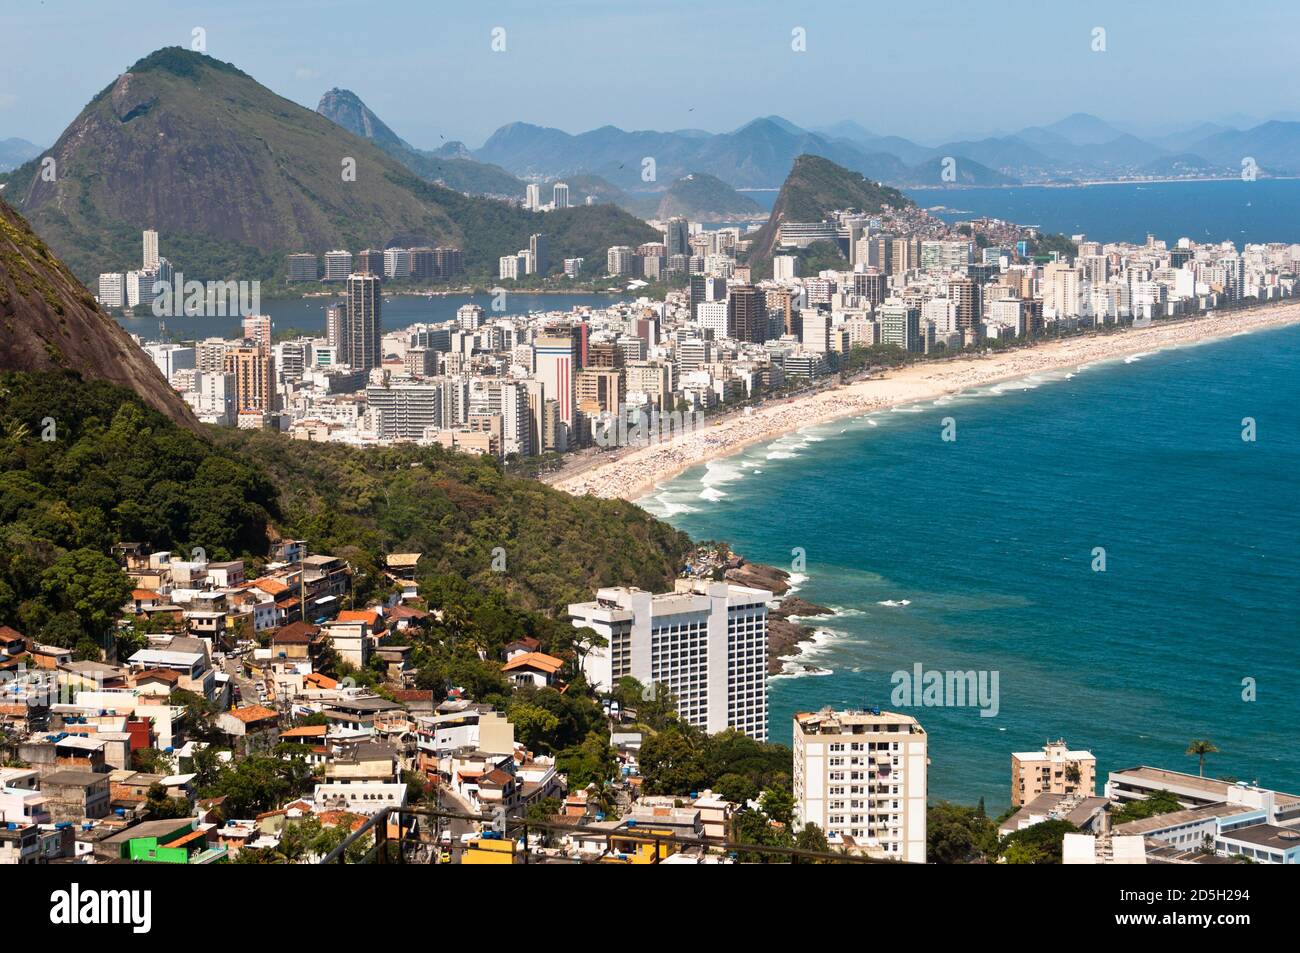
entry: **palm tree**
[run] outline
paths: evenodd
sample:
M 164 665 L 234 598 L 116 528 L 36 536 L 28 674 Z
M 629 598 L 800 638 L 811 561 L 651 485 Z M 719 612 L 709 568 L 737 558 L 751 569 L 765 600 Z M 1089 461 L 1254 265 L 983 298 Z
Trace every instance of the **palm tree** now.
M 1189 756 L 1195 756 L 1199 757 L 1200 776 L 1204 776 L 1205 759 L 1207 755 L 1219 753 L 1219 750 L 1212 741 L 1205 739 L 1195 739 L 1189 745 L 1185 753 Z

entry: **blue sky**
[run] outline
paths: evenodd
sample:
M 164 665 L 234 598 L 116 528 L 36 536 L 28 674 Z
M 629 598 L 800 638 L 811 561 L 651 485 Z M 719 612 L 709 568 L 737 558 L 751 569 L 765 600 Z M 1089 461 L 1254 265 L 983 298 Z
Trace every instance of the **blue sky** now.
M 205 28 L 209 54 L 234 63 L 280 94 L 311 108 L 332 85 L 353 89 L 399 134 L 420 147 L 458 138 L 475 148 L 498 126 L 518 119 L 577 132 L 610 123 L 625 128 L 730 130 L 759 115 L 779 114 L 805 127 L 851 119 L 874 131 L 932 142 L 1049 122 L 1080 110 L 1113 121 L 1165 126 L 1238 116 L 1292 118 L 1300 5 L 1293 2 L 1028 2 L 836 2 L 555 0 L 547 3 L 380 0 L 226 0 L 220 3 L 93 0 L 7 0 L 0 9 L 0 139 L 15 135 L 47 146 L 95 93 L 138 58 L 163 45 L 189 46 L 193 27 Z M 506 52 L 491 51 L 492 28 L 506 29 Z M 806 30 L 807 52 L 791 50 L 791 30 Z M 1106 29 L 1106 52 L 1091 51 L 1095 27 Z

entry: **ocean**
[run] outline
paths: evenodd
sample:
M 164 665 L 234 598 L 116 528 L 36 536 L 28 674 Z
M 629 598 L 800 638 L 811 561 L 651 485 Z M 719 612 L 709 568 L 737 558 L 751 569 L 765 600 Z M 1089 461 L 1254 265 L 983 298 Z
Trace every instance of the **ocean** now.
M 1110 770 L 1142 764 L 1195 772 L 1197 760 L 1183 753 L 1193 738 L 1211 738 L 1222 751 L 1208 760 L 1207 771 L 1300 793 L 1294 737 L 1300 722 L 1300 496 L 1295 487 L 1300 464 L 1300 326 L 1103 362 L 808 429 L 686 471 L 641 504 L 698 539 L 725 539 L 751 560 L 797 569 L 799 595 L 836 612 L 809 622 L 819 630 L 819 642 L 796 661 L 796 673 L 769 681 L 770 739 L 788 745 L 795 711 L 893 704 L 894 672 L 978 672 L 997 677 L 996 714 L 982 718 L 980 707 L 908 707 L 930 734 L 930 798 L 972 803 L 983 796 L 991 811 L 1009 804 L 1010 755 L 1060 737 L 1097 755 L 1100 783 Z M 943 418 L 953 418 L 956 440 L 942 440 Z M 1255 421 L 1255 441 L 1241 439 L 1247 417 Z
M 1127 183 L 1062 188 L 1037 186 L 943 190 L 907 190 L 907 194 L 922 208 L 946 207 L 934 214 L 948 221 L 989 216 L 1024 225 L 1035 225 L 1047 232 L 1085 235 L 1092 240 L 1143 242 L 1149 232 L 1172 244 L 1183 236 L 1199 242 L 1233 241 L 1239 248 L 1246 242 L 1300 242 L 1300 179 L 1261 179 L 1251 182 L 1239 180 Z
M 1022 186 L 1003 188 L 915 189 L 903 190 L 919 206 L 949 222 L 987 216 L 1025 225 L 1034 225 L 1050 233 L 1083 234 L 1093 240 L 1143 242 L 1149 232 L 1171 243 L 1184 236 L 1200 242 L 1233 241 L 1239 248 L 1246 242 L 1300 242 L 1300 179 L 1259 179 L 1252 182 L 1237 180 L 1125 183 L 1070 187 Z M 773 208 L 779 189 L 758 189 L 743 192 L 766 210 Z

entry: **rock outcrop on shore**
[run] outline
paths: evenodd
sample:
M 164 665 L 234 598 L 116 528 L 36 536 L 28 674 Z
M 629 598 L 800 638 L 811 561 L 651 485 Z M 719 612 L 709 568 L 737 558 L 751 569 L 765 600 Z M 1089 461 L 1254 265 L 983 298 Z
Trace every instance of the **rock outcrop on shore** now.
M 768 589 L 778 596 L 784 596 L 777 608 L 769 610 L 768 625 L 768 675 L 774 675 L 783 672 L 785 659 L 801 655 L 800 643 L 813 641 L 815 628 L 790 619 L 833 614 L 833 610 L 814 604 L 795 595 L 784 595 L 790 591 L 789 573 L 778 568 L 754 563 L 745 563 L 741 566 L 726 570 L 725 579 L 739 585 Z

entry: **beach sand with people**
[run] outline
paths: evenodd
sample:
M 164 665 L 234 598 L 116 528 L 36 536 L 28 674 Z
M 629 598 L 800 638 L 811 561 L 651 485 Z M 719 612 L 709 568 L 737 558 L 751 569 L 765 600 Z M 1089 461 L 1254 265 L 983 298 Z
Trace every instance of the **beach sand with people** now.
M 562 471 L 548 480 L 557 488 L 576 495 L 635 500 L 650 494 L 655 487 L 689 468 L 797 430 L 839 418 L 857 416 L 1040 373 L 1061 370 L 1300 322 L 1300 303 L 1285 302 L 1211 314 L 1202 317 L 1160 322 L 1147 327 L 1068 337 L 1012 350 L 920 363 L 804 396 L 764 403 L 753 408 L 752 413 L 736 413 L 705 421 L 697 429 L 674 439 L 641 447 L 626 447 L 570 476 Z

